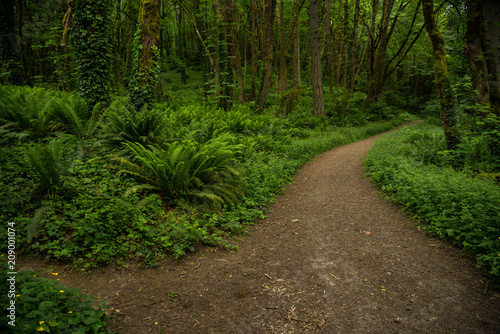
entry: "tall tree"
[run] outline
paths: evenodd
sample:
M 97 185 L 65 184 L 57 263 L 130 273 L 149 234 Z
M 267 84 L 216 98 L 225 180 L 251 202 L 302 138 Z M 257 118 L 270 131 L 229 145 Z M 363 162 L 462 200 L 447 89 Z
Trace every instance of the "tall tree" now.
M 321 39 L 320 22 L 318 0 L 310 0 L 309 8 L 310 34 L 311 64 L 311 73 L 313 93 L 313 114 L 323 116 L 325 116 L 323 89 L 323 81 L 321 65 Z
M 273 52 L 274 36 L 274 28 L 277 0 L 263 0 L 263 24 L 262 35 L 263 43 L 262 48 L 263 70 L 260 91 L 258 108 L 261 110 L 265 109 L 267 96 L 271 87 L 272 81 Z
M 134 56 L 132 77 L 129 89 L 129 100 L 136 110 L 140 110 L 145 105 L 153 102 L 155 98 L 155 89 L 159 79 L 159 57 L 160 53 L 158 48 L 160 20 L 160 0 L 141 0 L 140 4 L 138 22 L 136 33 L 134 40 Z
M 355 5 L 355 9 L 353 25 L 353 41 L 351 61 L 350 84 L 349 89 L 351 96 L 354 91 L 355 84 L 356 68 L 358 49 L 358 35 L 359 37 L 358 28 L 360 8 L 360 0 L 356 0 Z
M 300 10 L 302 5 L 299 5 L 299 0 L 293 0 L 293 21 L 292 25 L 293 33 L 292 31 L 293 37 L 293 58 L 292 62 L 293 62 L 292 68 L 293 74 L 293 89 L 298 89 L 301 84 L 300 65 L 300 33 L 299 16 Z
M 441 108 L 440 115 L 442 122 L 448 149 L 453 150 L 456 148 L 459 141 L 458 132 L 456 128 L 456 107 L 454 103 L 453 95 L 448 74 L 445 45 L 445 40 L 436 23 L 434 12 L 433 0 L 422 0 L 425 28 L 432 42 L 435 73 L 435 82 L 438 90 Z
M 73 31 L 77 70 L 77 80 L 80 94 L 85 100 L 91 109 L 99 102 L 103 107 L 110 102 L 111 58 L 111 45 L 110 41 L 111 21 L 110 17 L 112 6 L 112 0 L 80 0 L 76 2 L 74 14 L 74 27 Z
M 0 74 L 8 79 L 9 82 L 18 85 L 23 84 L 22 70 L 19 61 L 18 39 L 16 34 L 16 1 L 12 0 L 5 0 L 0 3 L 0 55 L 2 63 L 0 66 Z M 18 13 L 17 14 L 20 15 L 20 8 L 17 8 Z M 21 20 L 19 17 L 17 21 Z
M 492 50 L 491 45 L 486 33 L 488 29 L 484 10 L 486 0 L 467 0 L 467 31 L 465 36 L 466 42 L 464 49 L 469 61 L 473 88 L 478 92 L 477 97 L 478 102 L 482 104 L 498 115 L 500 116 L 500 90 L 497 66 L 500 66 L 497 62 L 498 60 L 498 51 Z M 497 38 L 500 28 L 497 24 L 490 25 L 489 34 L 494 36 L 496 31 Z
M 286 51 L 287 53 L 284 34 L 284 8 L 283 4 L 284 0 L 281 0 L 279 10 L 280 14 L 279 21 L 279 35 L 280 55 L 279 62 L 280 66 L 279 79 L 279 87 L 278 92 L 282 92 L 282 91 L 286 90 L 286 83 L 287 79 L 286 70 Z

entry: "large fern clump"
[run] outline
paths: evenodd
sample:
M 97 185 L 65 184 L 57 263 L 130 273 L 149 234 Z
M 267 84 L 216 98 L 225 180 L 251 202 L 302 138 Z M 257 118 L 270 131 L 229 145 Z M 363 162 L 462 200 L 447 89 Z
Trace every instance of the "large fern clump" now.
M 83 99 L 73 94 L 57 92 L 39 88 L 19 87 L 0 86 L 0 132 L 7 140 L 12 139 L 16 139 L 21 140 L 25 139 L 36 140 L 52 135 L 58 135 L 62 133 L 74 134 L 81 139 L 90 137 L 89 126 L 92 120 L 93 113 L 89 120 L 87 107 Z
M 232 164 L 234 157 L 239 150 L 238 146 L 230 145 L 220 138 L 216 138 L 202 144 L 192 140 L 185 140 L 171 143 L 164 146 L 151 146 L 145 147 L 139 143 L 128 142 L 124 145 L 132 152 L 136 162 L 119 158 L 122 163 L 122 171 L 137 177 L 146 182 L 148 186 L 159 190 L 172 200 L 180 200 L 192 204 L 205 206 L 215 211 L 220 211 L 224 205 L 230 207 L 235 205 L 244 192 L 244 184 L 242 175 Z
M 102 137 L 105 142 L 113 146 L 120 146 L 125 142 L 139 143 L 145 145 L 161 143 L 166 136 L 164 135 L 168 128 L 167 120 L 165 115 L 169 110 L 152 109 L 144 108 L 138 112 L 130 109 L 119 101 L 111 105 L 106 115 L 106 121 L 103 126 L 102 133 Z

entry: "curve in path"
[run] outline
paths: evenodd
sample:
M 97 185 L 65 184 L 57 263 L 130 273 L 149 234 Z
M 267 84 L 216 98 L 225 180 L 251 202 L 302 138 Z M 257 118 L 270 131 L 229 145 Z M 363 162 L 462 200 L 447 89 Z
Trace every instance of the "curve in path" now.
M 484 284 L 471 261 L 462 257 L 459 250 L 427 236 L 395 207 L 381 197 L 369 179 L 365 178 L 361 159 L 368 151 L 376 136 L 356 143 L 343 146 L 323 154 L 304 166 L 272 207 L 272 211 L 263 223 L 251 228 L 240 245 L 240 252 L 235 253 L 206 249 L 188 257 L 183 262 L 165 264 L 161 269 L 135 270 L 102 270 L 89 276 L 86 283 L 70 272 L 61 281 L 79 285 L 86 291 L 106 301 L 115 317 L 110 326 L 122 333 L 408 333 L 500 333 L 500 296 L 493 290 L 483 294 Z

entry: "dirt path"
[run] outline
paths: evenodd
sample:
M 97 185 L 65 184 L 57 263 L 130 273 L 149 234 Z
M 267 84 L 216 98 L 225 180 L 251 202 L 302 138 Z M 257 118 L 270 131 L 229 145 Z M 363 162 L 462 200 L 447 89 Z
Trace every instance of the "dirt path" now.
M 108 303 L 114 318 L 109 326 L 121 333 L 445 333 L 500 333 L 500 293 L 489 290 L 483 295 L 485 285 L 471 261 L 461 257 L 460 251 L 426 235 L 392 205 L 381 197 L 369 179 L 365 178 L 360 157 L 365 155 L 376 137 L 344 146 L 321 155 L 302 169 L 273 206 L 267 220 L 249 230 L 237 253 L 206 249 L 188 257 L 181 263 L 165 263 L 161 269 L 137 270 L 131 267 L 120 271 L 109 268 L 83 276 L 59 267 L 61 282 L 69 286 L 78 287 Z

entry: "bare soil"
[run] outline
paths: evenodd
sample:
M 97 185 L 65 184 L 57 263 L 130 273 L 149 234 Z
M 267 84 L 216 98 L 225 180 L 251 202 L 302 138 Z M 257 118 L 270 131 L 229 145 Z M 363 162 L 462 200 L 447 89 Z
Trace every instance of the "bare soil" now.
M 369 179 L 365 178 L 361 159 L 368 151 L 376 136 L 325 153 L 303 167 L 271 208 L 267 219 L 249 229 L 242 241 L 238 242 L 240 252 L 227 252 L 219 249 L 201 248 L 181 261 L 167 260 L 158 268 L 142 270 L 135 263 L 121 270 L 110 267 L 83 274 L 73 271 L 67 267 L 47 264 L 34 259 L 25 259 L 24 269 L 43 270 L 50 276 L 51 270 L 59 272 L 60 282 L 71 287 L 77 287 L 107 303 L 111 317 L 109 329 L 126 333 L 500 333 L 500 292 L 487 288 L 473 260 L 463 256 L 460 250 L 425 234 L 395 206 L 382 197 Z

